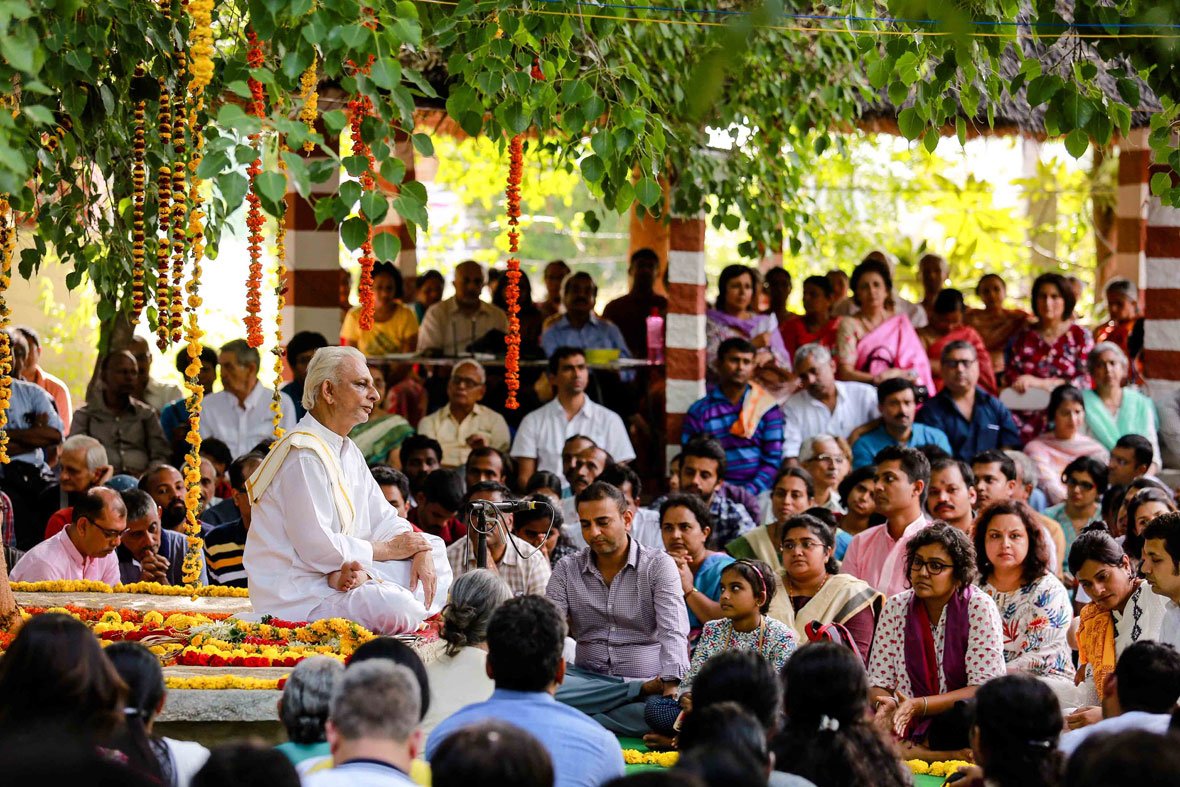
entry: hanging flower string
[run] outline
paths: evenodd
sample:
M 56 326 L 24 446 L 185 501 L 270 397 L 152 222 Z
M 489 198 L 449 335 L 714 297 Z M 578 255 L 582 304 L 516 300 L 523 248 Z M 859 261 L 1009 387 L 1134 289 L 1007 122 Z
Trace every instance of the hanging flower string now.
M 173 160 L 171 181 L 172 193 L 171 221 L 172 225 L 172 266 L 169 299 L 169 343 L 179 343 L 182 338 L 184 303 L 182 286 L 186 256 L 188 224 L 187 217 L 186 157 L 187 109 L 186 74 L 187 57 L 184 51 L 174 52 L 177 67 L 176 88 L 173 96 L 172 127 Z
M 318 82 L 316 62 L 313 58 L 313 63 L 302 73 L 300 81 L 300 99 L 302 103 L 299 116 L 306 126 L 309 134 L 315 134 L 315 123 L 318 117 L 318 100 L 319 96 L 317 90 Z M 308 140 L 303 143 L 302 147 L 305 152 L 312 152 L 315 148 L 315 142 Z
M 368 164 L 359 179 L 364 192 L 375 191 L 376 183 L 374 172 L 376 165 L 371 149 L 363 138 L 362 131 L 363 119 L 372 113 L 372 104 L 367 95 L 359 94 L 348 102 L 348 113 L 352 146 L 352 155 L 366 158 Z M 361 244 L 360 269 L 360 278 L 358 289 L 361 311 L 359 322 L 362 331 L 372 330 L 375 301 L 373 286 L 372 270 L 376 261 L 373 246 L 373 229 L 370 223 L 366 240 Z
M 7 196 L 1 196 L 0 201 L 0 464 L 7 464 L 10 460 L 8 453 L 9 438 L 7 433 L 8 413 L 12 393 L 13 349 L 6 329 L 10 323 L 10 312 L 5 297 L 11 281 L 12 260 L 16 242 L 15 220 Z
M 247 340 L 250 347 L 256 348 L 262 344 L 263 336 L 261 315 L 262 255 L 263 229 L 265 222 L 256 186 L 256 178 L 262 172 L 259 134 L 251 136 L 252 142 L 258 146 L 258 155 L 250 164 L 247 171 L 250 186 L 247 196 L 248 253 L 250 260 L 247 288 L 246 318 Z M 265 89 L 261 82 L 251 77 L 248 81 L 251 97 L 249 108 L 251 114 L 261 118 L 265 116 Z M 264 57 L 261 45 L 254 30 L 250 29 L 247 35 L 249 44 L 247 62 L 252 69 L 264 66 Z
M 513 137 L 510 143 L 510 160 L 506 194 L 509 231 L 509 256 L 506 275 L 508 282 L 505 292 L 508 317 L 508 331 L 506 337 L 505 375 L 507 390 L 506 408 L 514 410 L 519 406 L 516 396 L 519 389 L 519 362 L 520 338 L 519 305 L 521 269 L 518 256 L 520 236 L 518 228 L 520 213 L 520 189 L 523 165 L 523 136 L 518 134 Z
M 136 102 L 134 110 L 133 161 L 132 168 L 133 191 L 132 306 L 131 323 L 136 324 L 146 304 L 145 283 L 145 204 L 146 194 L 145 133 L 146 99 Z M 138 66 L 135 72 L 135 78 L 137 82 L 142 79 L 145 73 L 143 66 Z
M 202 330 L 198 322 L 198 312 L 202 304 L 200 293 L 204 247 L 202 196 L 196 172 L 202 160 L 204 142 L 201 119 L 204 109 L 204 89 L 211 81 L 213 68 L 210 56 L 212 49 L 211 19 L 213 0 L 189 0 L 188 9 L 191 19 L 189 43 L 192 60 L 192 76 L 188 85 L 189 99 L 188 103 L 187 126 L 191 141 L 189 192 L 188 236 L 192 257 L 190 276 L 185 288 L 185 336 L 189 361 L 185 371 L 185 386 L 189 393 L 186 405 L 189 418 L 184 473 L 186 488 L 186 516 L 184 525 L 187 547 L 182 566 L 183 580 L 186 586 L 196 587 L 201 574 L 203 545 L 200 523 L 197 518 L 200 500 L 200 421 L 204 391 L 199 381 Z
M 285 307 L 285 283 L 287 270 L 285 265 L 286 253 L 286 203 L 283 202 L 283 215 L 277 218 L 275 237 L 276 274 L 275 292 L 276 304 L 275 326 L 274 367 L 275 378 L 271 403 L 273 436 L 276 440 L 281 438 L 285 431 L 281 426 L 282 414 L 281 406 L 283 377 L 283 311 Z M 279 169 L 286 175 L 287 165 L 282 154 L 289 151 L 280 135 L 280 153 L 278 160 Z
M 157 121 L 158 134 L 165 159 L 157 170 L 157 228 L 158 232 L 156 256 L 156 322 L 157 346 L 163 351 L 169 344 L 170 310 L 171 300 L 169 258 L 170 254 L 169 235 L 171 224 L 172 169 L 168 156 L 172 137 L 171 97 L 165 78 L 160 76 L 158 80 L 160 94 Z M 168 12 L 166 4 L 162 3 L 161 8 L 167 18 Z

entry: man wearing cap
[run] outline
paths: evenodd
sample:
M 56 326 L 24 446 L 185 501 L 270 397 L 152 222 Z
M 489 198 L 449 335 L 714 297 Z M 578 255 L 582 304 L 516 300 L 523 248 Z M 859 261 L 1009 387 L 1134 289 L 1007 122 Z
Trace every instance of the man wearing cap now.
M 507 453 L 510 446 L 510 436 L 508 426 L 503 416 L 480 403 L 486 391 L 486 372 L 479 362 L 467 359 L 459 361 L 453 368 L 447 384 L 447 405 L 421 419 L 418 426 L 419 433 L 437 440 L 443 449 L 442 465 L 451 468 L 464 465 L 471 451 L 476 448 L 488 446 Z

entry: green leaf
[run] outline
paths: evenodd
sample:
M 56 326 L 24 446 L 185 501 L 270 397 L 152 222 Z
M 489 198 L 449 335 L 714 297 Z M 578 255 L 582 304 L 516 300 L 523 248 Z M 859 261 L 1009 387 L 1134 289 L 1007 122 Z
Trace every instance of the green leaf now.
M 399 84 L 401 80 L 401 68 L 398 62 L 390 58 L 380 58 L 374 63 L 370 72 L 370 78 L 379 87 L 388 90 Z
M 267 171 L 258 174 L 255 178 L 255 188 L 264 208 L 273 216 L 281 216 L 283 211 L 282 207 L 287 189 L 287 180 L 283 173 Z
M 373 242 L 374 255 L 378 260 L 395 262 L 401 249 L 400 241 L 397 235 L 392 232 L 384 231 L 386 232 L 378 232 L 374 235 Z
M 1035 78 L 1029 82 L 1026 97 L 1031 106 L 1035 107 L 1048 101 L 1064 84 L 1063 80 L 1055 74 L 1047 74 Z
M 634 187 L 635 196 L 643 206 L 650 208 L 658 204 L 663 196 L 662 189 L 657 181 L 649 177 L 645 176 L 638 181 Z
M 42 105 L 32 104 L 23 107 L 23 112 L 32 120 L 36 123 L 48 125 L 54 124 L 55 120 L 52 111 Z
M 888 81 L 892 71 L 891 63 L 887 60 L 883 59 L 877 59 L 869 64 L 867 70 L 867 74 L 871 86 L 875 89 L 880 89 L 884 87 Z
M 1093 103 L 1075 92 L 1071 91 L 1065 94 L 1062 103 L 1062 120 L 1072 129 L 1079 129 L 1084 128 L 1094 114 L 1095 110 Z
M 924 120 L 915 108 L 911 107 L 902 110 L 898 116 L 898 123 L 899 129 L 908 140 L 915 140 L 921 133 L 926 124 Z
M 1089 135 L 1082 129 L 1075 129 L 1066 136 L 1064 144 L 1067 150 L 1075 159 L 1080 158 L 1085 154 L 1089 147 Z
M 342 163 L 347 173 L 352 177 L 358 177 L 363 173 L 367 171 L 369 167 L 369 163 L 367 158 L 363 156 L 354 156 L 343 157 Z
M 392 206 L 404 220 L 423 230 L 428 229 L 429 219 L 426 208 L 427 194 L 425 185 L 417 181 L 411 181 L 401 184 L 399 196 L 393 201 Z
M 424 133 L 414 133 L 411 137 L 412 144 L 416 151 L 423 157 L 434 157 L 434 150 L 433 141 L 429 135 Z
M 967 129 L 965 119 L 961 116 L 956 116 L 956 135 L 961 145 L 966 143 L 966 139 Z
M 583 176 L 586 180 L 592 183 L 597 183 L 602 180 L 605 173 L 605 166 L 603 161 L 597 154 L 593 154 L 583 159 L 580 164 L 580 168 Z
M 249 186 L 249 180 L 240 173 L 231 171 L 216 178 L 218 189 L 229 212 L 233 212 L 243 205 Z
M 940 140 L 940 135 L 933 129 L 927 129 L 923 137 L 922 141 L 925 148 L 929 153 L 933 153 L 937 147 Z
M 322 118 L 326 131 L 330 137 L 337 137 L 347 125 L 348 121 L 346 113 L 341 110 L 331 110 L 323 113 Z
M 614 207 L 618 213 L 622 213 L 630 208 L 635 200 L 635 193 L 633 188 L 629 182 L 624 181 L 620 186 L 615 196 Z
M 293 187 L 300 196 L 306 199 L 310 195 L 311 185 L 308 168 L 304 158 L 295 153 L 289 151 L 282 153 L 283 161 L 287 164 L 289 178 Z
M 1152 175 L 1150 183 L 1151 193 L 1155 196 L 1159 197 L 1166 193 L 1171 187 L 1171 178 L 1168 172 L 1158 172 Z
M 369 37 L 370 31 L 362 25 L 354 23 L 343 27 L 339 29 L 341 39 L 347 47 L 354 50 L 360 48 L 361 44 Z
M 1096 112 L 1087 125 L 1087 129 L 1097 145 L 1104 146 L 1110 142 L 1113 135 L 1113 128 L 1110 116 L 1102 112 Z
M 890 102 L 897 106 L 903 104 L 908 97 L 909 93 L 909 88 L 904 82 L 893 82 L 889 84 L 888 93 Z
M 225 170 L 229 169 L 231 166 L 227 153 L 223 150 L 219 150 L 208 154 L 203 157 L 196 173 L 198 178 L 204 180 L 210 180 L 221 174 Z
M 354 251 L 358 249 L 368 240 L 369 234 L 369 224 L 359 217 L 353 217 L 345 221 L 341 226 L 341 238 L 347 249 Z
M 377 225 L 383 220 L 388 212 L 389 206 L 388 200 L 384 194 L 378 191 L 371 191 L 365 193 L 361 199 L 361 209 L 366 219 L 367 218 L 371 225 Z
M 404 178 L 406 170 L 406 165 L 401 159 L 395 156 L 390 156 L 383 161 L 380 167 L 380 175 L 388 182 L 394 185 L 400 184 Z
M 338 189 L 338 195 L 342 203 L 350 209 L 360 200 L 364 190 L 358 181 L 346 181 L 341 183 Z
M 314 212 L 317 225 L 321 225 L 333 218 L 337 211 L 339 206 L 339 200 L 331 196 L 327 196 L 319 199 L 314 202 Z
M 1138 83 L 1133 80 L 1124 78 L 1119 78 L 1116 83 L 1117 90 L 1120 96 L 1130 109 L 1134 109 L 1138 107 L 1140 102 L 1140 89 Z
M 525 110 L 521 102 L 513 100 L 505 102 L 496 110 L 495 115 L 498 121 L 508 130 L 514 134 L 522 133 L 527 130 L 531 122 L 531 117 Z

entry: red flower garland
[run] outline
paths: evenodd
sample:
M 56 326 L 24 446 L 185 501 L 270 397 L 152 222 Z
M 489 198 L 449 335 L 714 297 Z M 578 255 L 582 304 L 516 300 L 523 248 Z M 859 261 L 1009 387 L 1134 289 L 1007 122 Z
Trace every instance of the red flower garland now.
M 141 100 L 136 103 L 134 110 L 134 126 L 132 170 L 133 184 L 132 305 L 131 321 L 133 325 L 137 323 L 146 304 L 145 281 L 145 199 L 146 195 L 145 124 L 147 101 Z M 136 68 L 135 79 L 144 78 L 145 71 L 142 65 Z
M 263 229 L 265 222 L 255 182 L 262 170 L 260 155 L 249 166 L 247 171 L 250 186 L 247 196 L 248 205 L 247 224 L 249 230 L 248 251 L 250 262 L 247 284 L 247 298 L 245 323 L 247 330 L 247 340 L 250 347 L 258 347 L 264 342 L 261 314 L 262 256 Z M 265 89 L 261 82 L 252 77 L 247 80 L 251 93 L 249 113 L 262 119 L 266 114 Z M 252 68 L 260 68 L 265 61 L 260 42 L 255 32 L 251 28 L 247 34 L 249 46 L 246 63 Z M 257 142 L 259 135 L 252 135 L 252 141 Z
M 372 114 L 373 106 L 368 96 L 359 94 L 348 102 L 348 114 L 353 155 L 366 158 L 368 165 L 358 178 L 365 193 L 376 189 L 376 179 L 374 173 L 376 163 L 371 149 L 363 138 L 361 129 L 364 118 Z M 373 229 L 370 223 L 367 238 L 361 246 L 361 254 L 359 261 L 361 271 L 358 292 L 361 309 L 359 324 L 362 331 L 369 331 L 373 327 L 375 302 L 372 273 L 376 260 L 373 247 Z M 367 71 L 371 66 L 371 63 L 360 71 Z
M 520 294 L 519 283 L 521 277 L 520 262 L 516 255 L 519 250 L 520 187 L 523 167 L 523 135 L 517 134 L 512 139 L 510 145 L 510 165 L 506 191 L 510 257 L 508 261 L 506 274 L 508 281 L 505 291 L 508 317 L 508 331 L 506 337 L 505 375 L 507 390 L 506 408 L 514 410 L 519 407 L 516 395 L 519 389 L 519 353 L 520 345 L 519 298 Z

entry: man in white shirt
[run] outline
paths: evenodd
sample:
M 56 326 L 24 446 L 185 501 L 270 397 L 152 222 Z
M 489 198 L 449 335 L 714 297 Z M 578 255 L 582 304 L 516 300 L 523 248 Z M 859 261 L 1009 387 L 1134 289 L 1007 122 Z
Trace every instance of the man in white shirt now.
M 308 414 L 277 443 L 246 484 L 252 511 L 244 559 L 254 611 L 296 621 L 343 617 L 381 634 L 409 633 L 445 603 L 451 575 L 442 539 L 419 533 L 387 503 L 360 450 L 346 435 L 369 417 L 379 398 L 362 354 L 351 346 L 318 349 L 308 368 L 303 402 Z
M 876 390 L 872 385 L 835 380 L 836 363 L 828 349 L 818 344 L 808 344 L 799 348 L 795 355 L 795 369 L 804 388 L 792 395 L 783 407 L 784 418 L 783 459 L 797 458 L 803 439 L 819 434 L 830 434 L 847 439 L 856 428 L 878 417 L 879 413 Z
M 226 443 L 235 458 L 242 456 L 260 443 L 273 438 L 273 413 L 270 406 L 275 392 L 259 382 L 260 356 L 258 350 L 250 347 L 245 340 L 238 339 L 228 342 L 220 348 L 219 358 L 222 390 L 205 397 L 200 425 L 200 434 L 203 439 L 215 437 Z M 280 393 L 281 420 L 280 425 L 284 430 L 290 430 L 296 423 L 294 404 L 287 395 Z
M 1141 571 L 1155 593 L 1168 599 L 1158 641 L 1180 648 L 1180 513 L 1172 512 L 1159 515 L 1148 523 L 1143 533 L 1143 540 Z
M 422 751 L 423 735 L 418 726 L 421 701 L 419 684 L 409 668 L 385 659 L 371 659 L 349 666 L 337 681 L 329 706 L 329 716 L 325 726 L 334 767 L 310 774 L 302 783 L 307 787 L 411 787 L 415 784 L 409 775 L 412 762 Z
M 1150 640 L 1141 640 L 1128 646 L 1119 657 L 1113 673 L 1107 680 L 1102 705 L 1103 719 L 1097 723 L 1064 732 L 1057 747 L 1068 758 L 1083 742 L 1093 735 L 1119 732 L 1133 729 L 1162 734 L 1167 732 L 1173 711 L 1180 696 L 1180 653 L 1170 645 Z
M 132 395 L 155 409 L 158 414 L 170 403 L 186 395 L 180 388 L 174 385 L 160 382 L 149 376 L 153 359 L 148 340 L 141 336 L 134 336 L 125 348 L 135 357 L 138 374 L 136 388 Z
M 485 281 L 483 267 L 477 262 L 468 259 L 455 267 L 454 276 L 455 293 L 453 297 L 433 305 L 425 314 L 418 332 L 417 349 L 419 353 L 453 357 L 466 352 L 467 346 L 493 329 L 507 333 L 507 316 L 500 308 L 482 301 L 480 297 Z
M 550 382 L 557 391 L 555 399 L 524 417 L 517 434 L 510 454 L 517 459 L 519 484 L 523 488 L 534 472 L 540 470 L 562 475 L 562 449 L 567 439 L 575 435 L 584 435 L 605 451 L 617 462 L 630 462 L 636 455 L 623 421 L 616 413 L 591 401 L 585 392 L 590 377 L 583 349 L 560 347 L 549 357 L 548 365 Z
M 460 360 L 452 369 L 447 385 L 448 403 L 419 421 L 418 433 L 438 440 L 443 449 L 442 466 L 452 468 L 463 465 L 473 449 L 488 446 L 507 452 L 511 442 L 508 425 L 501 414 L 480 404 L 486 390 L 486 373 L 481 364 L 473 360 Z

